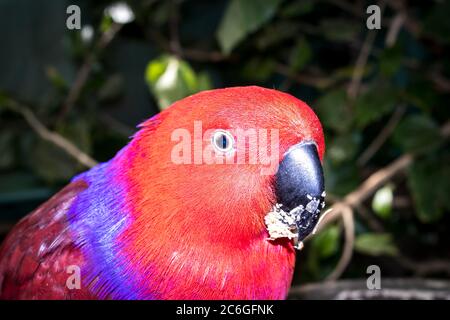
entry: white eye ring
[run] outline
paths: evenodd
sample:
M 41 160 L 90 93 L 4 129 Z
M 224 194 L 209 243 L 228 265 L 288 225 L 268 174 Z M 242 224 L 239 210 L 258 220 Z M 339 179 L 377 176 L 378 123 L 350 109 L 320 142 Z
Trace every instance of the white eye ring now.
M 215 150 L 220 152 L 223 153 L 227 153 L 233 150 L 234 148 L 235 143 L 234 138 L 228 131 L 224 130 L 216 130 L 213 134 L 211 140 L 211 142 Z

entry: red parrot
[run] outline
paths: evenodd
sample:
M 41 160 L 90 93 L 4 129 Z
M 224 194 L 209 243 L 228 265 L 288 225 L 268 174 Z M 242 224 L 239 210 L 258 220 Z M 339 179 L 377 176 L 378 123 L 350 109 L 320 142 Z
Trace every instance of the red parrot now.
M 285 299 L 291 283 L 295 260 L 295 248 L 315 227 L 324 204 L 324 183 L 321 163 L 324 152 L 324 137 L 319 119 L 305 103 L 286 93 L 254 86 L 205 91 L 185 98 L 143 123 L 130 142 L 110 160 L 74 177 L 67 186 L 17 224 L 6 238 L 0 249 L 0 298 L 5 299 Z M 76 274 L 73 270 L 79 270 L 80 284 L 74 287 L 69 280 Z

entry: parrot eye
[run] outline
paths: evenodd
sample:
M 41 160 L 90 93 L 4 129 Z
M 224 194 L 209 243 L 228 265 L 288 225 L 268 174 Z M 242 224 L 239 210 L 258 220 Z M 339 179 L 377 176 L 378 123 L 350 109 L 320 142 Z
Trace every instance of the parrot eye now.
M 212 144 L 214 148 L 218 151 L 225 153 L 231 151 L 234 147 L 234 139 L 232 135 L 227 131 L 223 130 L 217 130 L 213 133 L 212 138 Z

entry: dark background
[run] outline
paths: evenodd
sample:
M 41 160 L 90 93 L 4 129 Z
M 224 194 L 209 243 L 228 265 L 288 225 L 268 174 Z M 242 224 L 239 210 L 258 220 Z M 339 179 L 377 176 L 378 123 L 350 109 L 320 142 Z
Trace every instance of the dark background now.
M 325 129 L 327 149 L 324 164 L 329 206 L 336 204 L 333 217 L 297 257 L 299 261 L 294 284 L 340 278 L 365 279 L 367 265 L 380 265 L 382 278 L 427 278 L 448 279 L 450 274 L 450 187 L 449 117 L 450 69 L 450 1 L 382 1 L 378 2 L 335 0 L 311 1 L 263 0 L 245 0 L 126 1 L 135 15 L 131 22 L 122 25 L 105 11 L 114 1 L 0 0 L 0 232 L 2 238 L 13 224 L 67 183 L 72 176 L 98 161 L 106 161 L 125 145 L 139 123 L 155 114 L 171 102 L 205 89 L 254 84 L 288 92 L 308 103 L 319 116 Z M 381 30 L 368 30 L 366 7 L 377 3 L 382 9 Z M 81 30 L 68 30 L 66 7 L 76 3 L 81 9 Z M 158 82 L 168 69 L 175 73 L 168 85 L 162 89 Z M 82 152 L 93 159 L 79 159 Z M 339 219 L 342 212 L 347 212 L 347 219 Z M 92 38 L 87 37 L 90 28 L 93 32 Z

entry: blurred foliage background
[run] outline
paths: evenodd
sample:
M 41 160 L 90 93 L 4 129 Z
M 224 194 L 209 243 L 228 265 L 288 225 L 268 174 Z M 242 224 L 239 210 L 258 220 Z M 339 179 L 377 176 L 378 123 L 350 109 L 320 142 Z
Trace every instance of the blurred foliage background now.
M 375 2 L 342 0 L 300 1 L 276 0 L 223 0 L 129 1 L 118 4 L 112 1 L 0 0 L 0 231 L 3 237 L 13 224 L 67 183 L 74 174 L 86 170 L 86 162 L 78 161 L 65 150 L 39 135 L 34 119 L 57 135 L 63 137 L 97 161 L 106 161 L 128 142 L 137 125 L 182 97 L 207 89 L 243 85 L 258 85 L 288 92 L 308 103 L 319 116 L 324 126 L 327 148 L 324 164 L 329 205 L 342 202 L 349 193 L 360 188 L 368 178 L 377 175 L 401 158 L 409 161 L 351 206 L 354 226 L 350 231 L 339 219 L 329 224 L 310 241 L 298 256 L 299 261 L 294 283 L 322 281 L 335 271 L 334 277 L 365 278 L 367 265 L 378 264 L 384 277 L 450 277 L 450 198 L 450 152 L 446 138 L 448 134 L 450 79 L 450 1 L 397 1 Z M 366 7 L 377 3 L 382 9 L 381 30 L 368 30 Z M 76 3 L 81 9 L 81 30 L 68 30 L 66 7 Z M 350 247 L 351 257 L 341 258 L 346 247 Z

